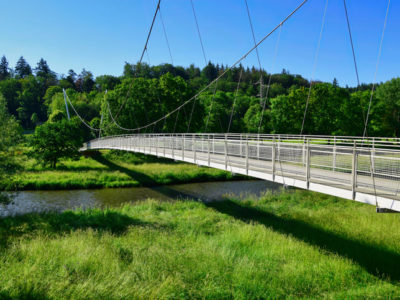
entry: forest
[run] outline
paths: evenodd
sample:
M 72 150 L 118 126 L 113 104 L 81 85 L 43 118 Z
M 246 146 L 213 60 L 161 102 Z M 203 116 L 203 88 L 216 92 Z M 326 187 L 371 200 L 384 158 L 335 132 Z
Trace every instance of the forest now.
M 67 118 L 63 92 L 63 88 L 77 111 L 90 126 L 102 129 L 101 135 L 129 133 L 118 128 L 112 120 L 112 116 L 116 118 L 119 125 L 125 128 L 136 128 L 147 124 L 164 116 L 206 87 L 216 78 L 225 72 L 223 76 L 175 114 L 141 132 L 225 132 L 299 134 L 301 130 L 306 101 L 309 100 L 303 133 L 308 134 L 361 136 L 363 132 L 371 95 L 372 84 L 363 84 L 358 87 L 341 87 L 336 79 L 331 82 L 314 81 L 309 94 L 310 82 L 300 75 L 291 74 L 288 70 L 283 69 L 281 73 L 271 74 L 264 70 L 246 67 L 240 65 L 227 71 L 228 67 L 210 62 L 202 69 L 192 65 L 185 67 L 164 64 L 153 66 L 144 63 L 138 64 L 126 63 L 121 76 L 102 75 L 94 77 L 92 73 L 84 69 L 78 74 L 73 70 L 69 70 L 67 75 L 60 75 L 51 70 L 46 60 L 41 59 L 33 69 L 22 56 L 14 68 L 10 68 L 7 58 L 3 56 L 0 62 L 0 97 L 5 98 L 6 111 L 17 120 L 24 130 L 32 130 L 39 124 L 57 122 Z M 371 100 L 371 107 L 368 119 L 368 136 L 400 137 L 400 78 L 395 78 L 386 82 L 377 84 Z M 99 134 L 86 129 L 82 130 L 85 140 Z M 76 116 L 70 106 L 71 117 Z

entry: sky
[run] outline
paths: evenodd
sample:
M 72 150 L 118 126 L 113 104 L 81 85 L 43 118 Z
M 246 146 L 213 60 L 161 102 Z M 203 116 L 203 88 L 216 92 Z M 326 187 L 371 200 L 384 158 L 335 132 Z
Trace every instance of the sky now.
M 78 73 L 84 68 L 96 75 L 122 75 L 124 62 L 134 63 L 139 60 L 158 0 L 0 0 L 3 13 L 0 19 L 0 55 L 5 55 L 13 68 L 21 54 L 33 68 L 42 56 L 47 61 L 53 71 L 65 75 L 72 68 Z M 357 84 L 344 9 L 343 0 L 329 0 L 318 60 L 314 68 L 314 61 L 326 0 L 310 0 L 281 28 L 277 56 L 274 55 L 279 35 L 278 30 L 260 45 L 259 50 L 262 67 L 269 72 L 280 72 L 284 68 L 295 74 L 300 74 L 306 78 L 327 81 L 337 78 L 339 84 L 353 86 Z M 229 66 L 254 45 L 244 0 L 193 0 L 207 60 Z M 375 69 L 388 0 L 346 0 L 349 14 L 361 82 L 373 82 Z M 191 6 L 189 0 L 161 0 L 161 11 L 175 65 L 188 66 L 192 63 L 202 68 L 205 64 Z M 400 41 L 400 18 L 396 17 L 400 11 L 400 1 L 392 1 L 390 8 L 377 77 L 378 82 L 387 80 L 399 75 L 400 61 L 397 54 Z M 258 41 L 284 19 L 303 0 L 248 0 L 256 38 Z M 155 23 L 148 47 L 148 55 L 144 59 L 151 64 L 172 63 L 159 17 Z M 258 65 L 254 51 L 243 62 L 244 66 Z

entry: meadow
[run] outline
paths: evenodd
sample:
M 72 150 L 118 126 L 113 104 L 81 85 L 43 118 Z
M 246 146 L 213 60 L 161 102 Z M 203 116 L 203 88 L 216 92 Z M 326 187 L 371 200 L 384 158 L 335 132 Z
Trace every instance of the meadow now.
M 376 214 L 372 206 L 306 191 L 286 190 L 275 194 L 267 193 L 261 197 L 242 201 L 228 198 L 217 202 L 200 202 L 185 200 L 170 202 L 151 200 L 104 210 L 68 211 L 61 214 L 32 214 L 10 218 L 0 219 L 0 298 L 45 299 L 156 299 L 197 298 L 212 299 L 307 298 L 352 299 L 356 298 L 387 299 L 400 298 L 400 219 L 398 214 Z

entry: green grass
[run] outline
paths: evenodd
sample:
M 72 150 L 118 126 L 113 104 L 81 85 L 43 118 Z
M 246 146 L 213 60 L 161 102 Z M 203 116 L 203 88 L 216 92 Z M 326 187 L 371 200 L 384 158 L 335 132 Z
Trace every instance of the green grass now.
M 183 163 L 178 163 L 171 160 L 164 159 L 138 154 L 120 152 L 102 151 L 95 155 L 87 157 L 82 156 L 77 160 L 63 160 L 58 164 L 56 169 L 40 166 L 35 160 L 31 159 L 26 156 L 26 149 L 23 149 L 16 153 L 17 161 L 21 167 L 22 171 L 4 181 L 0 182 L 0 190 L 46 190 L 69 189 L 113 187 L 125 187 L 150 186 L 194 182 L 228 180 L 234 179 L 232 174 L 219 170 L 208 168 L 202 168 L 195 165 Z M 244 178 L 242 177 L 236 176 L 236 178 Z
M 400 217 L 395 214 L 376 214 L 371 206 L 304 191 L 290 191 L 279 194 L 267 194 L 259 199 L 251 199 L 240 202 L 230 199 L 220 202 L 202 203 L 190 201 L 162 202 L 151 200 L 119 208 L 37 215 L 33 214 L 11 218 L 0 219 L 0 298 L 81 299 L 205 298 L 210 299 L 300 298 L 357 299 L 400 298 Z

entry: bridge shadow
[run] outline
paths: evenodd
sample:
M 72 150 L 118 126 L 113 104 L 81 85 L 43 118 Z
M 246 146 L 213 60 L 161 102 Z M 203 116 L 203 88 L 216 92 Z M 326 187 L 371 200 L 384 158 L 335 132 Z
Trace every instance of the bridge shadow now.
M 92 158 L 93 159 L 102 164 L 113 170 L 116 170 L 122 173 L 124 173 L 133 179 L 137 180 L 141 185 L 146 186 L 153 186 L 157 184 L 157 182 L 151 177 L 143 173 L 126 168 L 119 165 L 107 159 L 102 155 L 100 153 L 97 155 L 93 155 Z
M 371 245 L 347 238 L 317 227 L 299 220 L 284 216 L 280 216 L 255 208 L 229 200 L 204 203 L 208 206 L 221 213 L 227 214 L 245 222 L 256 222 L 265 226 L 277 232 L 290 235 L 311 245 L 316 246 L 330 253 L 339 255 L 346 258 L 350 259 L 365 269 L 369 273 L 382 279 L 398 283 L 400 279 L 400 254 L 394 252 L 377 245 Z
M 137 180 L 141 186 L 148 188 L 156 192 L 166 196 L 170 198 L 178 198 L 191 200 L 196 201 L 200 200 L 198 196 L 194 194 L 185 193 L 181 191 L 177 191 L 169 187 L 165 184 L 160 184 L 153 178 L 141 172 L 135 171 L 119 165 L 107 159 L 99 153 L 99 154 L 92 157 L 93 159 L 109 168 L 114 170 L 118 170 L 119 172 L 124 173 L 133 179 Z

